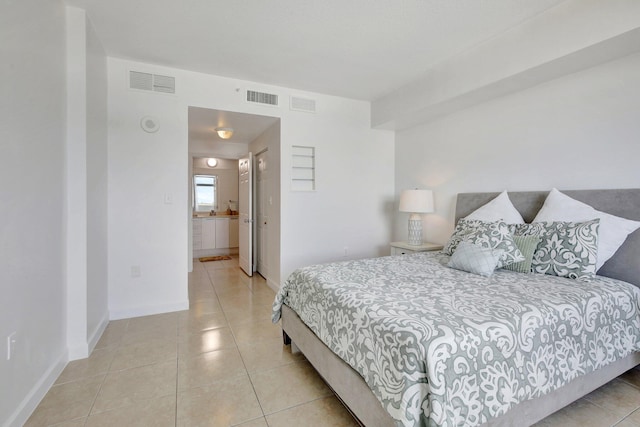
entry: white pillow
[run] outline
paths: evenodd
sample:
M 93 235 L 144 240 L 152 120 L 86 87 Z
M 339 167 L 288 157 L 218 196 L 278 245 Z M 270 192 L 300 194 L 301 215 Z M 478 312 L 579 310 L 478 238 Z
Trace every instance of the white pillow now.
M 508 224 L 521 224 L 525 223 L 521 215 L 513 205 L 509 198 L 506 190 L 501 193 L 501 194 L 491 201 L 477 209 L 465 218 L 466 219 L 480 220 L 488 222 L 493 222 L 502 220 Z
M 597 210 L 586 204 L 571 198 L 554 188 L 550 192 L 545 201 L 543 206 L 532 222 L 546 222 L 559 221 L 582 222 L 598 218 L 600 219 L 596 270 L 600 269 L 605 262 L 612 257 L 630 234 L 640 227 L 640 222 L 619 217 Z

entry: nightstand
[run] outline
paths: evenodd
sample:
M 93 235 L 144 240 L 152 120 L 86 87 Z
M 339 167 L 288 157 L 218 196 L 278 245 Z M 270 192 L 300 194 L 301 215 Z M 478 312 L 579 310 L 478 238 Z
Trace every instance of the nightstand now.
M 416 246 L 414 245 L 410 245 L 406 242 L 393 242 L 390 244 L 391 248 L 391 255 L 402 255 L 420 252 L 429 251 L 437 251 L 442 249 L 443 245 L 433 243 L 425 242 L 421 245 Z

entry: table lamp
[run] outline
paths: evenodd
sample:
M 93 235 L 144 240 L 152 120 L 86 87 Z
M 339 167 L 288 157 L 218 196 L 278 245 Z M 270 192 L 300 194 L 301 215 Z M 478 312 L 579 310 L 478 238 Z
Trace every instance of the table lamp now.
M 399 211 L 411 213 L 408 223 L 408 244 L 418 246 L 423 244 L 422 235 L 422 218 L 420 214 L 425 213 L 430 213 L 434 212 L 433 194 L 431 190 L 424 190 L 415 189 L 411 190 L 403 190 L 400 197 Z

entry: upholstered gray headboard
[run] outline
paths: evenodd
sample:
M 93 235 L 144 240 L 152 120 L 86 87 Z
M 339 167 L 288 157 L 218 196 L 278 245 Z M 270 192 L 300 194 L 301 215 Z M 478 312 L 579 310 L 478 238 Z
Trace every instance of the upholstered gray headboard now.
M 640 189 L 611 189 L 609 190 L 587 190 L 561 191 L 570 197 L 588 204 L 598 210 L 629 219 L 640 221 Z M 627 281 L 640 287 L 640 230 L 636 230 L 628 238 L 612 258 L 608 260 L 597 273 L 601 275 Z M 531 222 L 545 201 L 548 191 L 534 192 L 509 192 L 509 197 L 526 222 Z M 500 194 L 496 193 L 458 193 L 455 215 L 456 222 Z

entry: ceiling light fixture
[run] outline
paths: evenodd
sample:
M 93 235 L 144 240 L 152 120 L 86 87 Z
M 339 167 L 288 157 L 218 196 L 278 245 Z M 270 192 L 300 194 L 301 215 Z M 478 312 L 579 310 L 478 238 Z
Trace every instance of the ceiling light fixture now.
M 212 168 L 216 166 L 217 166 L 218 161 L 214 158 L 209 158 L 206 163 L 207 163 L 208 166 Z
M 232 128 L 224 127 L 220 127 L 215 129 L 215 130 L 220 138 L 224 139 L 228 139 L 232 137 L 234 131 Z

